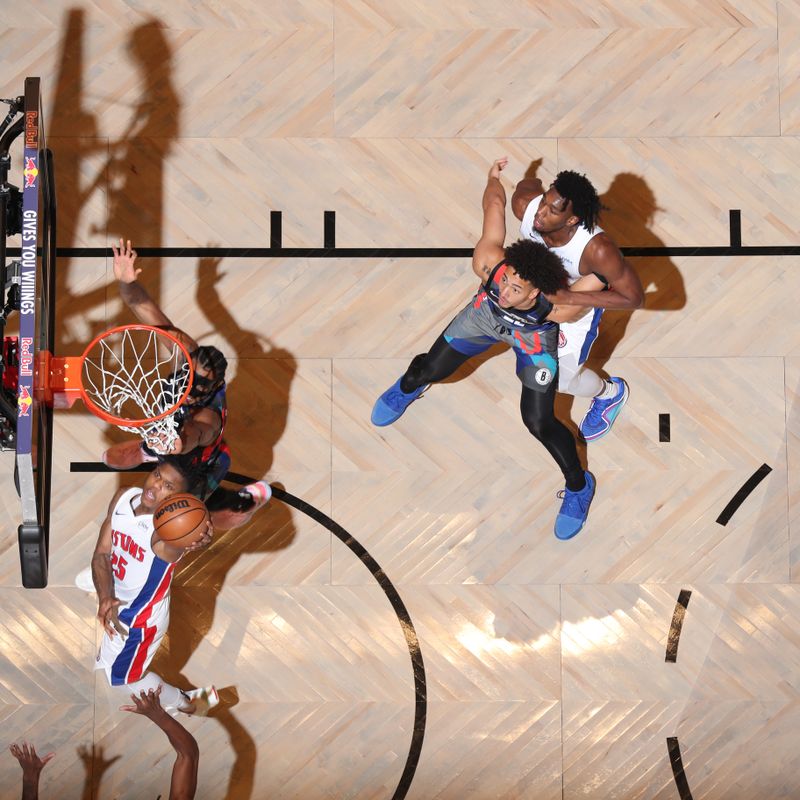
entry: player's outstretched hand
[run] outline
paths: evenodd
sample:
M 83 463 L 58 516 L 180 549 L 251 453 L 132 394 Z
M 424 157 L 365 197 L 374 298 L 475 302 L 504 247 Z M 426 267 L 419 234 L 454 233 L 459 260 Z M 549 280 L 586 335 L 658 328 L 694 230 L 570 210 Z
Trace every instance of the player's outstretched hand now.
M 114 257 L 113 264 L 114 272 L 116 279 L 124 283 L 131 283 L 136 281 L 142 270 L 135 268 L 135 261 L 137 257 L 136 251 L 132 249 L 130 240 L 124 241 L 121 237 L 119 243 L 119 247 L 112 245 L 112 250 Z
M 55 753 L 51 752 L 43 757 L 39 757 L 36 752 L 33 744 L 22 742 L 22 746 L 15 744 L 10 745 L 9 749 L 12 754 L 18 761 L 25 775 L 37 777 L 45 765 L 54 757 Z
M 126 705 L 120 706 L 120 710 L 140 714 L 147 717 L 153 721 L 162 714 L 166 713 L 160 703 L 161 685 L 155 690 L 141 691 L 140 695 L 130 694 L 134 705 Z
M 169 448 L 169 454 L 176 455 L 182 453 L 184 449 L 183 442 L 179 435 L 174 441 Z
M 123 602 L 115 598 L 108 598 L 99 602 L 97 618 L 101 621 L 107 634 L 113 638 L 118 632 L 124 639 L 126 632 L 119 621 L 117 614 L 117 608 Z
M 489 176 L 491 178 L 499 178 L 500 172 L 507 166 L 508 162 L 508 156 L 503 156 L 493 162 L 491 169 L 490 167 Z
M 212 543 L 214 531 L 213 525 L 210 519 L 206 523 L 206 530 L 200 539 L 184 548 L 185 552 L 190 552 L 207 548 Z

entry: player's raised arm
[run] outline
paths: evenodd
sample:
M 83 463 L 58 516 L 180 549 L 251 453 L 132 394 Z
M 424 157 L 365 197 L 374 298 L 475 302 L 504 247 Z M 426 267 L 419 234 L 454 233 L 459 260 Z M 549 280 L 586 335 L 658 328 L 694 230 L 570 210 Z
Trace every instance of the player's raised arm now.
M 23 742 L 21 746 L 16 744 L 10 745 L 9 749 L 11 753 L 18 761 L 22 769 L 23 776 L 22 791 L 22 800 L 38 800 L 39 795 L 38 790 L 40 774 L 44 766 L 54 757 L 55 753 L 51 752 L 43 757 L 37 755 L 34 745 Z
M 222 425 L 220 415 L 211 408 L 199 408 L 182 425 L 179 438 L 175 442 L 171 451 L 172 454 L 188 453 L 198 447 L 205 447 L 213 443 L 219 435 Z
M 545 192 L 542 182 L 539 178 L 526 178 L 517 183 L 511 201 L 512 212 L 517 219 L 522 220 L 526 209 L 532 200 Z
M 138 277 L 142 270 L 135 266 L 137 254 L 131 245 L 131 241 L 120 238 L 119 247 L 112 245 L 114 274 L 119 283 L 120 296 L 139 321 L 145 324 L 168 329 L 175 334 L 190 351 L 196 350 L 197 342 L 185 333 L 174 327 L 171 321 L 150 296 L 146 289 L 138 281 Z
M 162 708 L 159 697 L 161 690 L 160 685 L 157 690 L 142 691 L 139 695 L 131 694 L 133 705 L 122 706 L 121 710 L 137 713 L 148 718 L 164 731 L 176 753 L 176 759 L 172 773 L 169 800 L 191 800 L 195 797 L 199 762 L 199 748 L 195 739 L 183 726 Z
M 137 280 L 142 270 L 136 267 L 137 252 L 131 247 L 131 241 L 120 238 L 118 247 L 112 244 L 114 274 L 119 283 L 120 294 L 123 300 L 140 322 L 150 325 L 173 328 L 172 323 L 169 319 L 151 298 L 146 290 Z
M 493 162 L 488 177 L 482 200 L 483 218 L 482 234 L 473 252 L 473 271 L 483 282 L 488 278 L 492 269 L 503 259 L 506 230 L 505 219 L 506 193 L 499 177 L 508 162 L 508 157 L 503 157 Z

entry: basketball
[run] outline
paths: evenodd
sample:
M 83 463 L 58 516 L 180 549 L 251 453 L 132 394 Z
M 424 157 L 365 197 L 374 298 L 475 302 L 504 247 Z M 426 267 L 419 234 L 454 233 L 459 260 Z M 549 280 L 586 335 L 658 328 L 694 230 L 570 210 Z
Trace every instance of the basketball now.
M 209 513 L 203 501 L 188 493 L 173 494 L 161 502 L 153 514 L 153 520 L 154 528 L 159 538 L 175 546 L 185 547 L 199 540 L 207 529 L 206 523 L 209 518 Z

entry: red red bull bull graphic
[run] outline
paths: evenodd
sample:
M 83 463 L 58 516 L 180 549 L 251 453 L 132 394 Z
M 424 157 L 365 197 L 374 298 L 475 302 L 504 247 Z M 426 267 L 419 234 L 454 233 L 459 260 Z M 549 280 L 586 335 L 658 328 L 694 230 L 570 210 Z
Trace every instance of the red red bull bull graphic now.
M 25 187 L 28 187 L 32 188 L 36 186 L 36 182 L 39 172 L 37 164 L 34 158 L 25 157 L 25 166 L 23 173 L 25 180 Z
M 31 408 L 33 404 L 33 400 L 27 387 L 20 385 L 18 395 L 18 425 L 19 423 L 19 418 L 24 417 L 29 417 Z

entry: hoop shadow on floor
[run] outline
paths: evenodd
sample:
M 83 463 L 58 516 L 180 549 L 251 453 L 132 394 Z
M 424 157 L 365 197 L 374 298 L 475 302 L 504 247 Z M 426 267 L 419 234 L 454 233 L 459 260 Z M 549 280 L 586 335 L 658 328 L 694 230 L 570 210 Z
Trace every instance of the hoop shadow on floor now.
M 72 7 L 66 14 L 48 134 L 54 154 L 59 185 L 59 209 L 58 248 L 79 247 L 88 238 L 101 233 L 104 241 L 114 241 L 120 236 L 131 239 L 135 246 L 157 246 L 162 244 L 164 221 L 165 167 L 174 143 L 180 136 L 181 103 L 173 84 L 173 49 L 159 20 L 151 17 L 125 34 L 120 47 L 140 77 L 141 94 L 128 106 L 120 99 L 88 95 L 84 90 L 84 48 L 85 10 Z M 99 276 L 99 270 L 84 271 L 68 257 L 57 259 L 56 288 L 58 323 L 56 347 L 58 355 L 78 355 L 94 336 L 121 321 L 107 318 L 106 303 L 109 291 L 105 282 L 98 286 L 92 275 Z M 86 110 L 85 99 L 92 99 L 100 110 L 111 104 L 119 117 L 120 111 L 129 118 L 125 128 L 111 139 L 100 135 L 96 113 Z M 160 303 L 160 260 L 151 261 L 149 282 L 152 297 Z

